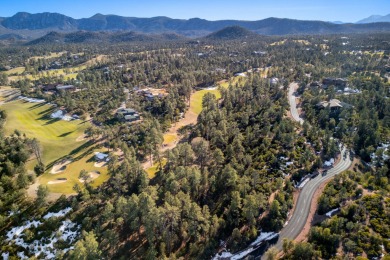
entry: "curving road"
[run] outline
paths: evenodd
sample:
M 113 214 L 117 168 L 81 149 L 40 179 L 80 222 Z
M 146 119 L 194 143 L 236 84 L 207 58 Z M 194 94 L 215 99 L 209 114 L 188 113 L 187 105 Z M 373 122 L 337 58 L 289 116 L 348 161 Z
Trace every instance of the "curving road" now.
M 320 185 L 328 180 L 334 176 L 348 169 L 352 162 L 349 151 L 344 147 L 340 144 L 340 149 L 341 153 L 340 160 L 337 164 L 327 171 L 327 174 L 323 176 L 321 174 L 310 180 L 302 189 L 299 195 L 295 209 L 292 216 L 285 227 L 281 230 L 279 234 L 279 238 L 275 246 L 278 250 L 282 251 L 283 240 L 284 238 L 295 239 L 300 233 L 304 227 L 308 217 L 310 210 L 312 200 L 316 190 L 320 187 Z M 300 117 L 296 107 L 296 98 L 294 93 L 298 86 L 298 83 L 291 83 L 289 87 L 288 97 L 290 105 L 290 109 L 293 119 L 301 124 L 305 121 Z
M 345 147 L 341 147 L 341 158 L 339 162 L 333 168 L 329 169 L 325 176 L 319 175 L 312 179 L 304 186 L 299 195 L 297 202 L 296 207 L 291 218 L 286 226 L 280 231 L 279 238 L 276 245 L 275 245 L 277 249 L 282 250 L 283 240 L 284 238 L 295 239 L 299 235 L 303 228 L 307 220 L 309 213 L 312 199 L 316 190 L 318 189 L 320 185 L 334 176 L 348 169 L 352 162 L 350 157 L 349 152 Z
M 302 189 L 299 195 L 293 214 L 288 222 L 280 232 L 278 240 L 275 246 L 280 252 L 282 249 L 284 238 L 295 239 L 300 234 L 306 223 L 309 215 L 312 200 L 316 191 L 320 186 L 322 184 L 336 175 L 348 169 L 352 162 L 349 151 L 346 147 L 340 145 L 340 160 L 338 163 L 328 170 L 326 175 L 319 174 L 314 178 L 310 179 Z M 289 87 L 288 96 L 291 114 L 294 120 L 303 125 L 304 120 L 300 117 L 296 107 L 296 97 L 293 95 L 299 84 L 296 83 L 291 83 Z M 231 259 L 241 259 L 247 255 L 246 253 L 242 258 L 241 253 L 239 257 L 231 257 Z M 249 255 L 250 251 L 251 246 L 240 252 L 247 250 Z M 254 254 L 256 260 L 262 255 Z M 262 259 L 264 259 L 263 255 Z
M 298 88 L 298 84 L 294 82 L 289 85 L 288 98 L 290 106 L 290 109 L 291 115 L 293 119 L 301 124 L 303 124 L 304 121 L 300 116 L 297 109 L 296 101 L 296 97 L 294 94 L 297 88 Z

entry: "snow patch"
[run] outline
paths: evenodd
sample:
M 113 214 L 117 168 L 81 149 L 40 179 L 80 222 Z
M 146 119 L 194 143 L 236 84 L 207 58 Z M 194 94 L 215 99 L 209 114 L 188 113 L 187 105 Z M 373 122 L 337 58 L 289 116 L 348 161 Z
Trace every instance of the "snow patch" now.
M 26 257 L 23 251 L 22 252 L 18 252 L 17 255 L 20 259 L 28 259 L 27 255 Z
M 340 208 L 335 208 L 337 209 L 334 209 L 330 211 L 325 214 L 327 217 L 331 217 L 333 214 L 334 213 L 340 210 L 338 209 Z
M 24 100 L 31 103 L 42 103 L 46 101 L 43 99 L 30 98 L 22 96 L 17 97 L 22 100 Z
M 9 258 L 9 252 L 3 252 L 2 254 L 3 260 L 8 260 Z
M 13 228 L 6 234 L 7 240 L 12 240 L 15 236 L 18 237 L 22 234 L 24 230 L 29 229 L 32 227 L 34 227 L 36 228 L 42 224 L 40 221 L 35 221 L 35 220 L 33 221 L 26 221 L 28 222 L 24 225 L 19 227 L 15 227 Z
M 56 213 L 50 212 L 48 213 L 43 217 L 45 220 L 50 218 L 53 217 L 62 217 L 69 213 L 69 212 L 73 209 L 69 207 L 64 209 Z
M 213 259 L 211 260 L 220 260 L 222 259 L 237 260 L 241 259 L 245 257 L 257 249 L 257 247 L 261 245 L 262 242 L 266 241 L 271 240 L 277 237 L 280 234 L 273 232 L 262 232 L 250 245 L 247 249 L 241 251 L 235 254 L 233 254 L 228 251 L 223 252 L 215 255 Z
M 324 166 L 329 167 L 331 167 L 334 163 L 335 162 L 334 158 L 330 159 L 329 161 L 325 161 L 324 164 Z
M 81 226 L 74 223 L 68 219 L 65 219 L 61 224 L 57 230 L 47 237 L 43 237 L 39 240 L 35 240 L 30 243 L 24 242 L 24 231 L 33 227 L 36 228 L 44 224 L 40 221 L 35 220 L 31 221 L 28 221 L 22 226 L 12 228 L 6 235 L 6 241 L 10 244 L 14 244 L 27 250 L 28 255 L 32 255 L 38 258 L 50 259 L 54 259 L 59 251 L 54 245 L 59 241 L 63 241 L 69 244 L 74 243 L 80 232 Z M 53 217 L 62 217 L 69 213 L 72 209 L 69 207 L 55 213 L 49 212 L 42 218 L 46 220 Z M 25 255 L 23 251 L 16 254 L 21 259 L 28 259 L 29 257 Z M 2 253 L 3 260 L 9 258 L 9 252 Z M 75 248 L 72 245 L 71 247 L 61 250 L 65 253 Z

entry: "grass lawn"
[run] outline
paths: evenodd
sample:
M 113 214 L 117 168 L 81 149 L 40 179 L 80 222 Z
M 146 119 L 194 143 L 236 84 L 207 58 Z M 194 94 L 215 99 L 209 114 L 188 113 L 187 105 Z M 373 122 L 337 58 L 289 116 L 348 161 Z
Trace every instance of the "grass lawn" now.
M 29 59 L 33 60 L 43 59 L 56 58 L 61 56 L 66 53 L 65 52 L 65 51 L 56 53 L 51 52 L 50 55 L 44 56 L 34 56 Z
M 46 166 L 46 172 L 36 180 L 45 185 L 50 180 L 54 180 L 62 177 L 66 174 L 68 181 L 65 183 L 48 185 L 50 192 L 67 193 L 71 193 L 73 185 L 78 182 L 78 178 L 79 172 L 83 169 L 90 171 L 98 171 L 102 174 L 96 179 L 96 183 L 100 183 L 108 179 L 106 167 L 99 168 L 94 167 L 93 154 L 96 145 L 92 142 L 83 141 L 77 143 L 76 138 L 83 134 L 85 129 L 90 125 L 79 120 L 69 122 L 61 120 L 51 119 L 48 117 L 54 108 L 48 105 L 44 104 L 29 103 L 21 101 L 16 101 L 2 105 L 1 108 L 7 112 L 7 121 L 4 127 L 6 134 L 11 134 L 16 129 L 23 133 L 28 137 L 38 139 L 42 147 L 43 153 L 43 161 Z M 73 157 L 73 162 L 67 166 L 66 170 L 60 174 L 51 174 L 50 172 L 53 164 L 58 160 L 66 156 Z M 34 159 L 25 164 L 28 170 L 32 170 L 36 164 L 36 160 Z
M 164 134 L 163 137 L 164 139 L 163 144 L 167 144 L 171 143 L 175 141 L 177 137 L 177 135 L 173 134 Z
M 204 90 L 197 91 L 191 95 L 191 102 L 190 106 L 189 111 L 191 111 L 198 115 L 202 110 L 202 102 L 203 96 L 207 93 L 211 93 L 215 95 L 217 99 L 219 99 L 221 95 L 220 94 L 218 90 L 219 89 L 209 89 L 211 90 L 206 89 Z
M 101 167 L 99 168 L 94 166 L 94 153 L 92 152 L 79 159 L 67 165 L 66 170 L 60 173 L 55 174 L 51 174 L 49 168 L 46 173 L 39 177 L 39 183 L 46 184 L 50 181 L 54 181 L 58 178 L 67 178 L 67 182 L 63 183 L 47 185 L 49 189 L 49 191 L 57 193 L 74 193 L 73 186 L 77 183 L 81 186 L 84 184 L 79 181 L 79 174 L 82 169 L 86 170 L 87 172 L 96 171 L 100 172 L 100 176 L 92 182 L 92 186 L 96 187 L 100 185 L 109 178 L 108 173 L 107 167 Z
M 199 115 L 202 110 L 202 102 L 203 96 L 207 93 L 211 93 L 215 95 L 218 100 L 221 96 L 220 92 L 216 89 L 206 89 L 198 91 L 197 91 L 191 95 L 191 102 L 189 110 L 197 115 Z M 244 85 L 246 78 L 241 76 L 235 76 L 237 77 L 232 77 L 230 81 L 226 81 L 218 83 L 218 85 L 223 86 L 221 87 L 227 88 L 231 82 L 232 86 L 238 83 L 240 85 Z
M 148 176 L 150 179 L 154 178 L 157 172 L 159 165 L 158 167 L 159 163 L 157 162 L 155 162 L 152 167 L 147 168 L 146 171 L 148 175 Z M 166 163 L 166 159 L 164 157 L 162 160 L 162 165 L 163 167 Z
M 42 71 L 40 72 L 36 75 L 27 74 L 23 76 L 22 75 L 16 76 L 10 76 L 8 77 L 9 81 L 18 81 L 24 78 L 25 77 L 31 80 L 37 80 L 43 77 L 47 77 L 64 76 L 65 80 L 71 79 L 75 79 L 77 76 L 78 72 L 87 68 L 87 66 L 85 65 L 82 65 L 78 66 L 65 69 L 57 69 Z M 24 70 L 23 66 L 19 68 L 23 68 L 23 72 Z M 68 73 L 64 71 L 66 71 L 67 69 Z
M 25 71 L 25 67 L 18 67 L 14 68 L 4 72 L 6 75 L 15 74 L 21 74 Z

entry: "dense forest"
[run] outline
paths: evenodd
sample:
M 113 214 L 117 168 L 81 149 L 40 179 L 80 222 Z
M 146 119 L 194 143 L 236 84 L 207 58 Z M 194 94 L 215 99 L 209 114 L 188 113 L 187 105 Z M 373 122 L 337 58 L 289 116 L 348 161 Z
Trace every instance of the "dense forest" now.
M 388 150 L 390 118 L 389 83 L 389 34 L 347 35 L 268 37 L 251 39 L 156 42 L 104 45 L 70 44 L 0 47 L 0 85 L 10 85 L 24 96 L 42 99 L 92 122 L 85 132 L 90 143 L 97 143 L 109 151 L 110 159 L 107 164 L 109 179 L 97 188 L 80 168 L 80 178 L 85 178 L 84 182 L 74 186 L 74 194 L 49 203 L 47 186 L 39 185 L 36 198 L 27 197 L 26 190 L 44 170 L 45 165 L 36 164 L 34 172 L 25 169 L 32 158 L 39 157 L 40 143 L 17 130 L 6 136 L 2 128 L 7 122 L 7 111 L 0 111 L 0 251 L 11 259 L 25 257 L 79 259 L 209 259 L 221 251 L 237 252 L 246 247 L 263 232 L 279 232 L 291 215 L 299 184 L 314 173 L 323 172 L 324 162 L 339 156 L 338 143 L 344 143 L 354 157 L 354 167 L 335 177 L 328 183 L 318 201 L 316 213 L 320 220 L 311 228 L 306 242 L 283 241 L 283 259 L 327 259 L 341 257 L 380 257 L 389 253 L 389 159 Z M 217 89 L 219 96 L 207 92 L 200 101 L 202 108 L 195 123 L 179 128 L 180 138 L 173 148 L 162 150 L 165 133 L 190 111 L 191 99 L 201 89 Z M 288 86 L 295 81 L 298 85 L 299 108 L 305 121 L 301 126 L 289 116 Z M 131 108 L 140 113 L 143 119 L 129 123 L 116 115 L 119 107 Z M 58 84 L 74 86 L 75 91 L 47 90 L 43 87 Z M 12 229 L 24 223 L 21 242 L 12 240 Z M 157 164 L 155 176 L 151 179 L 143 165 L 150 161 Z M 318 105 L 335 99 L 339 102 L 337 108 Z M 276 259 L 276 249 L 271 247 L 265 256 L 270 259 Z M 337 81 L 325 84 L 327 78 L 343 78 L 342 85 Z M 337 208 L 337 215 L 326 218 L 324 214 Z M 27 243 L 40 246 L 34 251 Z M 12 70 L 23 66 L 22 72 Z M 52 247 L 42 246 L 51 241 Z M 145 92 L 159 93 L 151 96 Z

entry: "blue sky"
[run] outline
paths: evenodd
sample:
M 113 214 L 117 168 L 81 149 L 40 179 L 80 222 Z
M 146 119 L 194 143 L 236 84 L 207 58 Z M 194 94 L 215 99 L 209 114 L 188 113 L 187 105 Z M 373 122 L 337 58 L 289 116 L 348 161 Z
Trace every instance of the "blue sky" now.
M 9 17 L 20 11 L 24 11 L 32 13 L 45 12 L 58 12 L 76 18 L 80 18 L 89 17 L 97 13 L 108 14 L 115 14 L 124 16 L 141 17 L 166 16 L 174 18 L 186 19 L 196 17 L 212 20 L 229 19 L 252 20 L 258 20 L 270 17 L 288 18 L 306 20 L 317 20 L 332 21 L 355 22 L 374 14 L 385 15 L 390 13 L 390 0 L 273 0 L 196 0 L 89 0 L 0 0 L 0 16 L 5 17 Z

